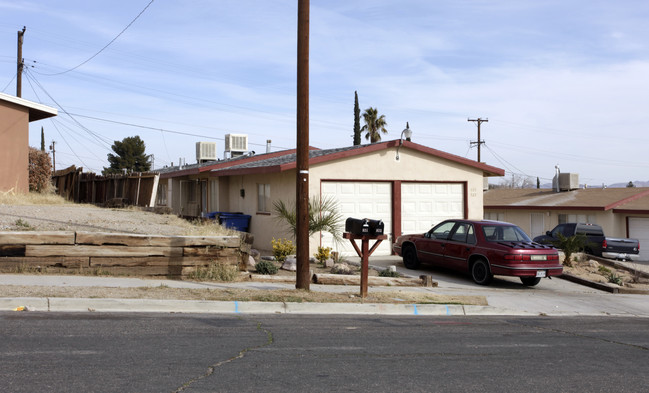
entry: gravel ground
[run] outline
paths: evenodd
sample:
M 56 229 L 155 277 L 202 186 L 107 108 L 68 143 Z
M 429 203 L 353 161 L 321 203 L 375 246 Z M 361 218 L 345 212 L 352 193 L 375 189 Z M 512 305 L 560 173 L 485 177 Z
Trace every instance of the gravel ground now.
M 190 235 L 197 234 L 197 227 L 185 220 L 170 214 L 158 214 L 134 208 L 119 209 L 98 207 L 91 205 L 66 204 L 42 205 L 16 205 L 0 204 L 0 231 L 23 231 L 27 230 L 48 231 L 80 231 L 103 232 L 116 232 L 142 234 L 177 235 Z

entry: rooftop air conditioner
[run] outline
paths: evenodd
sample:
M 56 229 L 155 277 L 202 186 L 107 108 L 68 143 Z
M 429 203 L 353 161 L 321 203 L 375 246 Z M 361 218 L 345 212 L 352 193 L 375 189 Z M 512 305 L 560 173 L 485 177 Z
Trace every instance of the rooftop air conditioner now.
M 248 151 L 248 136 L 244 134 L 225 134 L 225 153 L 230 152 L 230 157 L 240 156 Z
M 559 191 L 567 191 L 574 190 L 579 188 L 579 175 L 576 173 L 559 173 Z
M 196 142 L 196 159 L 198 163 L 202 163 L 208 161 L 217 161 L 216 146 L 216 142 Z

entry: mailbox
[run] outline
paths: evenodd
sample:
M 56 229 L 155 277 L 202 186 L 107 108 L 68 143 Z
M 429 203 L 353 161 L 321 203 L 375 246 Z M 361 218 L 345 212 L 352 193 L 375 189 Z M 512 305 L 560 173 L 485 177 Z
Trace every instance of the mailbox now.
M 346 219 L 345 227 L 345 231 L 354 235 L 369 235 L 369 222 L 365 219 L 358 219 L 350 217 Z
M 349 217 L 346 221 L 345 226 L 345 231 L 354 235 L 371 235 L 369 236 L 382 235 L 384 232 L 384 223 L 380 220 L 373 220 L 365 218 L 359 219 Z
M 369 234 L 372 235 L 380 235 L 384 234 L 384 224 L 382 220 L 378 220 L 366 219 L 368 222 L 369 230 Z

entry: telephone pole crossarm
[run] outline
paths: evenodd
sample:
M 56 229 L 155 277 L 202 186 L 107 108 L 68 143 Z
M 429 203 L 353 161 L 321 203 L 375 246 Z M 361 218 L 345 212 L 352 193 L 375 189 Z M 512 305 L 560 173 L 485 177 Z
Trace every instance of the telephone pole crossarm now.
M 473 122 L 477 123 L 477 128 L 478 132 L 477 141 L 470 141 L 470 146 L 478 145 L 476 146 L 478 147 L 477 154 L 477 161 L 481 163 L 481 145 L 486 143 L 485 142 L 485 141 L 481 139 L 481 123 L 486 122 L 488 122 L 488 119 L 476 118 L 478 119 L 470 119 L 466 120 L 469 122 Z

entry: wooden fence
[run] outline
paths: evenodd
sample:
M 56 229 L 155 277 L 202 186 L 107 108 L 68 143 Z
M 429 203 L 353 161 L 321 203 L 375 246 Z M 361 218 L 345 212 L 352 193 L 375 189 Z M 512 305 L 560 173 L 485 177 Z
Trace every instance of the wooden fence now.
M 154 207 L 156 198 L 159 178 L 158 173 L 135 173 L 120 175 L 113 175 L 103 176 L 92 173 L 83 173 L 81 168 L 71 167 L 54 172 L 52 176 L 52 182 L 56 188 L 58 194 L 71 201 L 79 203 L 88 203 L 98 205 L 104 205 L 117 200 L 122 204 L 146 207 Z

